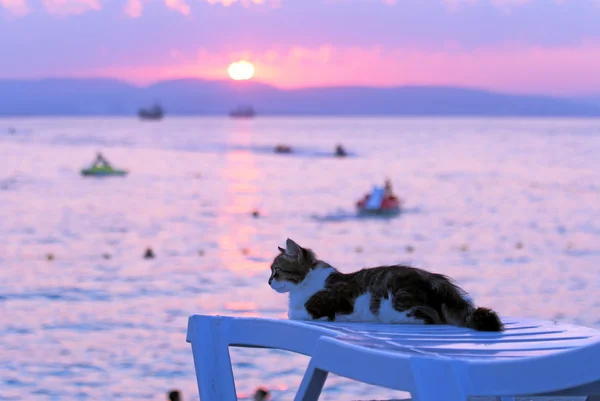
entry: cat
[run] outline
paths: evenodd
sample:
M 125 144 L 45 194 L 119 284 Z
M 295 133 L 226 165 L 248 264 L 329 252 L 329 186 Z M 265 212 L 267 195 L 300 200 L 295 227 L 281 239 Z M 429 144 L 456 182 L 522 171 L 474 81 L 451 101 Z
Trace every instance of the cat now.
M 292 320 L 312 320 L 346 322 L 364 322 L 394 324 L 448 324 L 480 331 L 499 332 L 505 329 L 497 313 L 491 309 L 475 306 L 464 290 L 455 284 L 446 276 L 413 267 L 398 265 L 367 268 L 351 273 L 342 273 L 327 263 L 318 259 L 311 249 L 303 248 L 291 239 L 287 239 L 285 249 L 278 246 L 279 252 L 271 264 L 271 273 L 268 283 L 278 293 L 289 293 L 288 317 Z

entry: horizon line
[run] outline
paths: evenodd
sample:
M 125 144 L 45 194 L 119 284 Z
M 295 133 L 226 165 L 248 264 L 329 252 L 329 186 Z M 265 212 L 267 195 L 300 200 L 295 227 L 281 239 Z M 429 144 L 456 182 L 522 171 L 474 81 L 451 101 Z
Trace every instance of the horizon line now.
M 350 88 L 359 89 L 383 89 L 422 88 L 455 89 L 483 92 L 494 94 L 528 97 L 543 97 L 559 99 L 579 99 L 600 97 L 600 93 L 572 95 L 562 95 L 537 92 L 521 93 L 502 90 L 491 89 L 486 87 L 462 85 L 449 85 L 410 84 L 385 86 L 379 85 L 367 85 L 341 84 L 314 86 L 296 87 L 283 87 L 273 84 L 253 79 L 236 81 L 229 79 L 213 79 L 190 76 L 174 77 L 155 80 L 145 84 L 140 84 L 133 81 L 117 77 L 99 76 L 65 76 L 59 75 L 55 76 L 47 75 L 49 76 L 37 77 L 7 78 L 0 77 L 0 82 L 36 82 L 56 80 L 69 80 L 76 81 L 97 80 L 112 81 L 131 86 L 140 89 L 146 89 L 159 84 L 167 82 L 186 81 L 194 81 L 227 84 L 233 86 L 251 85 L 264 86 L 276 89 L 280 91 L 289 92 L 305 90 Z

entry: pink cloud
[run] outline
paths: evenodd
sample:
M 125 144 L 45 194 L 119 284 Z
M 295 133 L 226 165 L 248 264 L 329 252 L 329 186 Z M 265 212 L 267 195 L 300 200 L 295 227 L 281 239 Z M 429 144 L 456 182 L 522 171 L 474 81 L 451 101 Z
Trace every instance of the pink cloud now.
M 0 0 L 0 8 L 4 8 L 10 13 L 14 15 L 20 16 L 28 14 L 31 10 L 26 0 Z
M 96 11 L 102 9 L 102 0 L 41 0 L 46 11 L 53 15 L 62 16 L 83 14 L 88 11 Z M 10 14 L 20 16 L 25 15 L 31 12 L 31 8 L 26 0 L 0 0 L 0 8 L 7 10 Z M 201 0 L 214 5 L 219 4 L 228 7 L 234 4 L 238 3 L 245 7 L 256 5 L 262 5 L 268 3 L 274 7 L 280 6 L 281 0 Z M 129 18 L 137 18 L 143 15 L 143 2 L 148 0 L 126 0 L 123 11 Z M 186 16 L 191 14 L 191 6 L 184 0 L 164 0 L 164 4 L 169 8 Z
M 525 4 L 530 2 L 533 0 L 443 0 L 441 1 L 449 7 L 449 8 L 454 10 L 463 5 L 473 5 L 481 1 L 488 1 L 496 7 L 502 9 L 508 10 L 511 6 L 517 6 Z M 553 0 L 557 2 L 565 1 L 566 0 Z
M 132 18 L 137 18 L 141 16 L 142 14 L 143 9 L 143 5 L 141 0 L 128 0 L 124 8 L 124 11 L 126 15 Z
M 75 15 L 82 14 L 88 11 L 96 11 L 101 9 L 102 7 L 100 0 L 41 0 L 45 8 L 49 13 L 60 16 Z
M 242 6 L 248 7 L 252 5 L 260 5 L 265 4 L 268 2 L 274 5 L 277 5 L 281 2 L 278 0 L 203 0 L 211 4 L 220 4 L 227 7 L 239 2 Z
M 165 3 L 167 7 L 180 13 L 184 15 L 189 15 L 191 11 L 190 6 L 184 1 L 186 0 L 165 0 Z

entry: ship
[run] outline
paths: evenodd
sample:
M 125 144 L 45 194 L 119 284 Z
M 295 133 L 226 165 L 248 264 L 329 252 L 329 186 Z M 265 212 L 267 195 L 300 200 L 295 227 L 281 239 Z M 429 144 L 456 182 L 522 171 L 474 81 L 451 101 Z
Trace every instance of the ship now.
M 138 111 L 138 115 L 141 119 L 150 120 L 160 120 L 162 119 L 164 115 L 164 111 L 161 106 L 157 103 L 152 106 L 148 108 L 143 108 Z
M 236 109 L 233 110 L 229 113 L 232 118 L 249 118 L 254 117 L 256 113 L 255 112 L 254 108 L 251 106 L 241 106 Z

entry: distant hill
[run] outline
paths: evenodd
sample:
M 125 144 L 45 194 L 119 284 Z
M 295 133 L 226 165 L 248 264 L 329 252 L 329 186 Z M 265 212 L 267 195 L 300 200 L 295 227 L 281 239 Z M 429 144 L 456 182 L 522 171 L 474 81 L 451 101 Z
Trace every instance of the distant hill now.
M 138 87 L 121 81 L 108 79 L 64 79 L 20 80 L 0 80 L 0 115 L 60 115 L 64 116 L 135 115 L 140 107 L 145 107 L 156 101 L 160 102 L 168 115 L 224 115 L 240 104 L 252 104 L 259 115 L 345 115 L 486 116 L 600 116 L 600 103 L 590 99 L 574 99 L 503 94 L 482 90 L 451 87 L 409 86 L 386 88 L 352 87 L 332 87 L 285 90 L 254 82 L 212 81 L 196 79 L 184 79 L 164 81 L 145 87 Z

